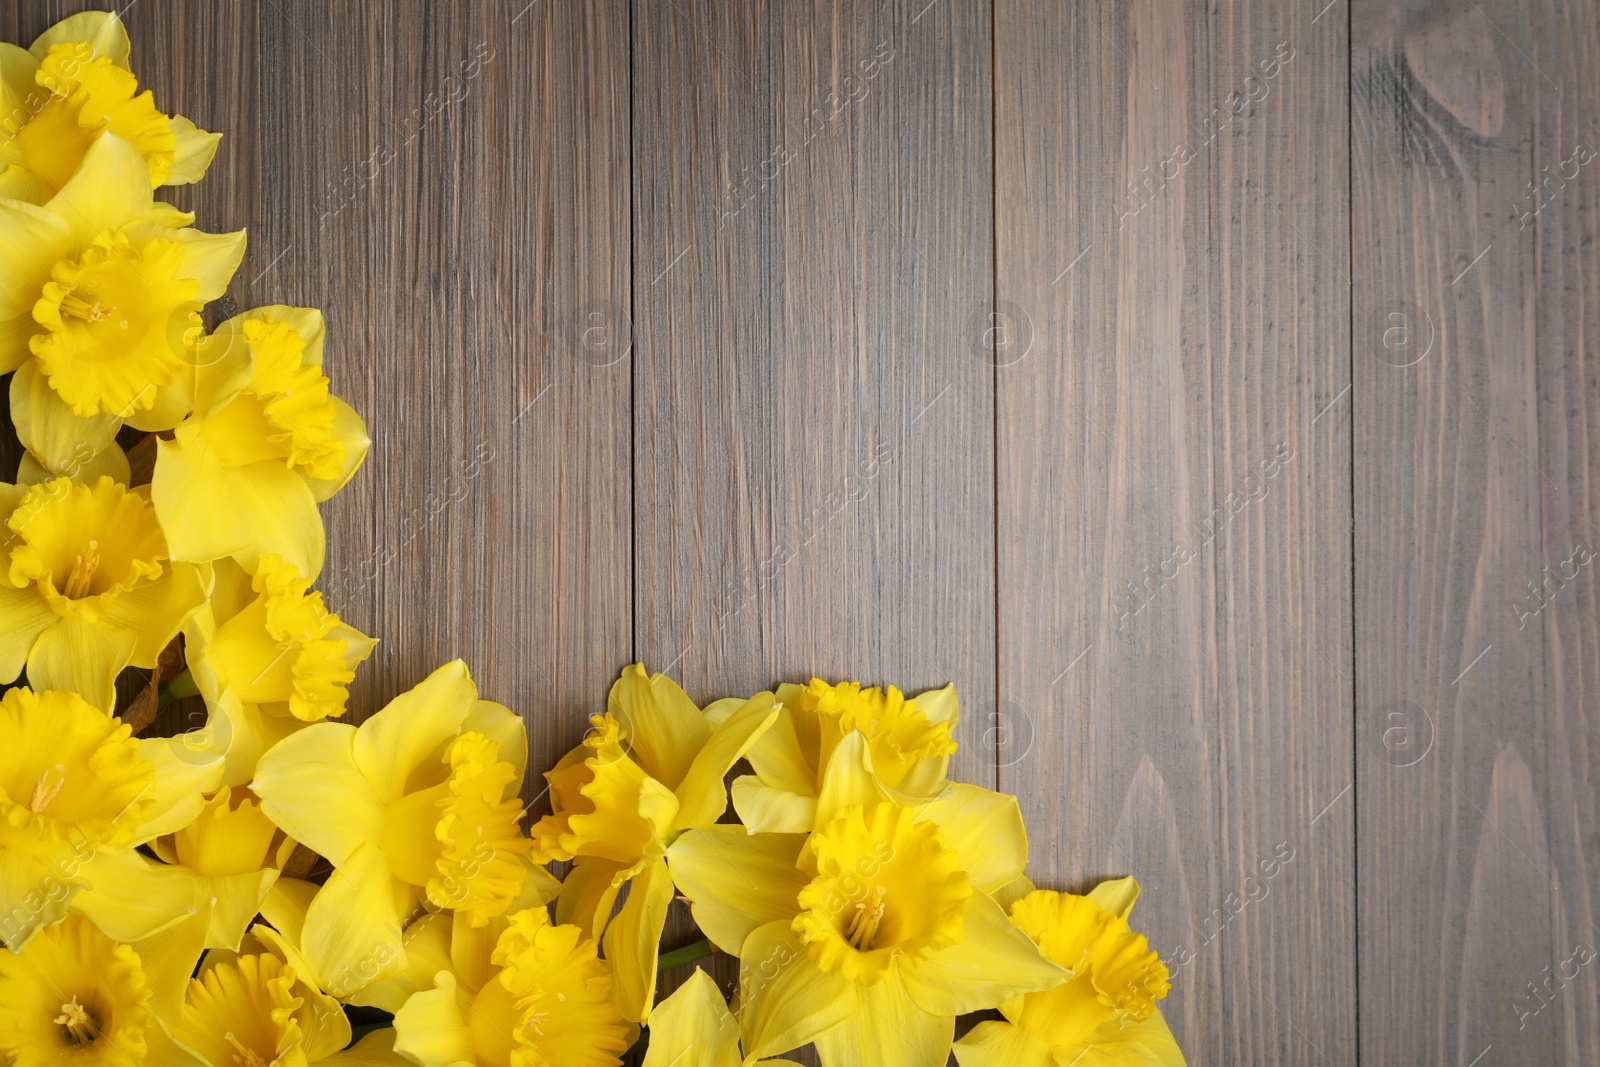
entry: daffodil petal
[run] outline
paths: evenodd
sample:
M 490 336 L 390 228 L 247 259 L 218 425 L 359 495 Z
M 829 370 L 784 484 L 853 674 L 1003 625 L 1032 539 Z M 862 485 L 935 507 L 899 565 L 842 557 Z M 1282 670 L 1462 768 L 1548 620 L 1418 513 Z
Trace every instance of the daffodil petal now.
M 11 373 L 32 359 L 30 340 L 38 328 L 30 314 L 21 314 L 8 318 L 0 317 L 0 374 Z M 0 202 L 5 198 L 4 176 L 0 174 Z M 19 169 L 13 166 L 12 171 Z
M 826 825 L 843 807 L 872 805 L 891 799 L 873 771 L 870 743 L 860 731 L 852 731 L 835 746 L 824 772 L 821 791 L 817 801 L 816 826 Z
M 555 922 L 579 926 L 588 940 L 598 941 L 612 913 L 614 904 L 622 883 L 617 877 L 625 865 L 602 857 L 582 856 L 577 859 L 562 885 L 561 892 L 556 899 Z
M 1109 913 L 1126 920 L 1140 894 L 1140 888 L 1136 879 L 1130 875 L 1115 879 L 1109 879 L 1098 884 L 1087 894 L 1090 900 Z
M 207 924 L 204 916 L 194 913 L 154 934 L 138 939 L 132 939 L 132 946 L 139 955 L 147 986 L 151 993 L 151 1006 L 162 1023 L 175 1026 L 181 1019 L 185 992 L 189 978 L 193 974 L 202 952 Z M 147 1058 L 145 1063 L 160 1063 L 152 1060 Z
M 100 413 L 81 419 L 51 387 L 35 361 L 30 360 L 17 369 L 10 386 L 11 413 L 19 441 L 53 474 L 75 477 L 89 463 L 113 444 L 120 422 L 114 415 Z
M 439 912 L 423 916 L 407 927 L 403 935 L 406 952 L 406 965 L 403 970 L 367 985 L 349 998 L 352 1004 L 375 1007 L 393 1014 L 415 993 L 432 988 L 438 972 L 452 970 L 451 913 Z
M 173 230 L 168 238 L 184 249 L 183 276 L 197 281 L 200 286 L 197 299 L 205 303 L 219 298 L 224 292 L 242 260 L 246 246 L 246 232 L 242 230 L 230 233 L 213 234 L 190 228 Z
M 1011 911 L 1012 906 L 1017 902 L 1035 891 L 1037 886 L 1025 875 L 1003 886 L 992 894 L 996 902 L 1008 915 Z
M 675 883 L 690 900 L 695 921 L 714 946 L 731 955 L 741 956 L 746 939 L 758 928 L 775 921 L 790 922 L 799 911 L 797 896 L 809 880 L 795 865 L 806 836 L 802 835 L 762 834 L 749 835 L 739 826 L 715 826 L 683 834 L 668 851 L 667 860 Z
M 0 681 L 9 683 L 17 678 L 26 663 L 29 652 L 40 634 L 59 619 L 34 587 L 18 589 L 0 583 Z
M 90 884 L 73 899 L 72 908 L 82 913 L 113 940 L 129 942 L 148 937 L 199 914 L 195 906 L 195 881 L 186 870 L 150 860 L 138 852 L 114 853 L 102 850 L 83 866 L 83 872 Z M 201 916 L 197 930 L 190 931 L 202 944 L 195 949 L 197 957 L 205 939 L 208 921 Z
M 860 1005 L 843 1024 L 818 1035 L 815 1042 L 822 1061 L 830 1067 L 881 1067 L 886 1064 L 925 1065 L 943 1065 L 948 1062 L 954 1034 L 955 1016 L 928 1014 L 910 998 L 904 986 L 891 975 L 876 984 L 858 987 Z
M 183 442 L 159 440 L 151 496 L 174 558 L 198 563 L 235 555 L 248 568 L 254 569 L 263 553 L 276 553 L 312 580 L 321 572 L 325 553 L 325 531 L 315 500 L 303 477 L 279 462 L 263 461 L 240 467 L 225 466 L 202 434 Z
M 221 139 L 221 134 L 198 130 L 191 121 L 180 116 L 172 116 L 168 121 L 168 126 L 174 136 L 176 142 L 173 162 L 167 180 L 168 185 L 191 184 L 201 180 L 213 159 Z
M 114 678 L 127 665 L 137 643 L 137 636 L 130 631 L 93 622 L 75 616 L 61 619 L 39 633 L 28 656 L 26 668 L 30 685 L 38 691 L 49 689 L 74 690 L 95 706 L 109 712 L 115 707 Z
M 288 834 L 340 868 L 364 844 L 381 841 L 384 813 L 382 801 L 356 761 L 355 749 L 357 728 L 341 723 L 316 723 L 281 740 L 259 759 L 252 788 L 262 800 L 262 811 Z
M 205 745 L 203 734 L 185 734 L 174 737 L 152 737 L 139 739 L 139 756 L 155 766 L 155 774 L 149 796 L 153 802 L 137 825 L 134 840 L 139 844 L 176 831 L 192 822 L 204 806 L 205 796 L 219 787 L 224 765 L 222 753 Z
M 353 742 L 353 761 L 384 803 L 391 802 L 403 794 L 408 777 L 459 733 L 478 696 L 466 666 L 459 658 L 438 668 L 413 688 L 399 695 L 363 725 Z
M 800 697 L 798 687 L 779 686 L 778 700 L 783 701 L 785 691 L 792 691 L 788 702 L 782 704 L 778 718 L 749 751 L 749 760 L 759 779 L 768 786 L 815 799 L 817 773 L 807 760 L 797 732 L 796 711 Z
M 80 247 L 88 244 L 103 231 L 114 230 L 126 223 L 150 214 L 154 204 L 146 161 L 137 146 L 108 132 L 100 135 L 87 151 L 74 174 L 46 207 L 65 221 L 72 232 L 73 243 Z
M 114 440 L 105 449 L 74 469 L 63 473 L 75 484 L 92 485 L 102 477 L 108 477 L 119 484 L 128 485 L 131 479 L 131 472 L 126 453 Z M 60 476 L 57 472 L 51 471 L 31 452 L 25 451 L 18 467 L 17 480 L 19 484 L 39 484 Z
M 605 954 L 613 975 L 615 1000 L 624 1018 L 642 1024 L 649 1021 L 655 992 L 659 946 L 665 925 L 667 910 L 673 897 L 673 882 L 665 862 L 657 861 L 631 880 L 627 901 L 604 935 Z
M 515 773 L 505 790 L 505 798 L 518 794 L 525 776 L 528 746 L 525 724 L 520 716 L 503 705 L 492 701 L 474 699 L 458 731 L 480 733 L 498 745 L 498 758 L 512 765 Z
M 1019 1026 L 1003 1021 L 984 1021 L 976 1026 L 954 1045 L 953 1051 L 959 1067 L 1057 1067 L 1056 1061 L 1049 1046 Z
M 344 486 L 361 466 L 369 451 L 371 442 L 363 420 L 347 403 L 337 397 L 331 397 L 335 413 L 330 439 L 342 446 L 343 456 L 338 476 L 330 479 L 306 478 L 316 500 L 327 501 Z
M 192 564 L 171 562 L 159 578 L 144 582 L 122 593 L 108 607 L 103 616 L 107 623 L 133 631 L 138 639 L 131 657 L 131 664 L 147 669 L 153 668 L 161 652 L 177 634 L 182 625 L 206 599 L 207 584 L 200 568 Z
M 302 939 L 306 914 L 320 887 L 315 883 L 295 878 L 280 878 L 270 888 L 267 899 L 263 903 L 260 914 L 292 945 L 298 946 Z M 295 965 L 296 961 L 290 960 L 291 965 Z
M 733 805 L 741 820 L 751 833 L 809 833 L 816 824 L 817 801 L 815 797 L 803 795 L 765 784 L 760 778 L 750 775 L 736 778 L 731 789 Z
M 395 1051 L 396 1031 L 392 1026 L 370 1032 L 351 1047 L 314 1062 L 329 1067 L 407 1067 L 411 1062 Z
M 277 869 L 268 869 L 229 875 L 203 877 L 198 881 L 197 891 L 202 910 L 209 914 L 209 927 L 206 937 L 207 946 L 238 951 L 243 937 L 268 895 L 271 886 L 278 876 Z
M 442 972 L 438 988 L 413 995 L 394 1015 L 395 1038 L 393 1048 L 411 1062 L 429 1067 L 444 1067 L 455 1064 L 477 1064 L 469 1028 L 462 1007 L 471 1002 L 471 993 L 458 990 L 454 976 Z
M 376 845 L 364 842 L 331 874 L 308 909 L 300 948 L 322 978 L 326 992 L 345 999 L 369 983 L 402 970 L 407 962 L 401 926 L 415 899 L 410 888 L 392 878 L 383 854 Z
M 987 894 L 975 893 L 969 900 L 963 937 L 958 943 L 936 952 L 918 966 L 902 964 L 899 973 L 912 999 L 928 1013 L 954 1016 L 997 1007 L 1011 997 L 1060 985 L 1071 977 L 1071 973 L 1042 956 L 1032 941 L 1010 921 L 1003 910 Z
M 1145 1020 L 1124 1025 L 1108 1024 L 1094 1033 L 1082 1048 L 1067 1048 L 1065 1062 L 1083 1067 L 1185 1067 L 1186 1061 L 1169 1028 L 1159 1012 L 1153 1012 Z
M 918 820 L 931 819 L 938 822 L 946 844 L 958 851 L 974 887 L 985 893 L 993 893 L 1024 874 L 1028 853 L 1026 829 L 1015 797 L 959 782 L 952 785 L 949 793 L 919 810 Z
M 675 791 L 679 799 L 679 812 L 674 825 L 680 829 L 701 828 L 714 824 L 727 809 L 727 794 L 724 782 L 729 770 L 776 720 L 778 713 L 771 693 L 761 693 L 747 701 L 743 707 L 713 732 L 709 740 L 692 761 L 689 771 Z
M 55 264 L 68 256 L 71 248 L 71 228 L 63 219 L 47 210 L 15 200 L 2 200 L 0 204 L 0 272 L 0 319 L 11 320 L 27 315 L 26 330 L 31 334 L 36 327 L 31 318 L 32 306 L 38 300 Z M 31 356 L 24 343 L 22 350 L 17 352 L 14 344 L 0 364 L 5 373 L 11 371 Z
M 957 693 L 953 684 L 948 684 L 941 689 L 924 691 L 910 698 L 932 723 L 945 723 L 950 725 L 952 734 L 960 721 L 959 703 Z
M 118 15 L 103 11 L 88 11 L 72 15 L 56 23 L 35 38 L 29 50 L 36 58 L 43 59 L 54 45 L 61 43 L 84 42 L 91 46 L 93 56 L 109 58 L 114 65 L 124 69 L 129 68 L 130 42 L 125 28 Z
M 642 664 L 636 663 L 624 669 L 608 695 L 608 710 L 623 725 L 632 756 L 647 773 L 673 790 L 683 782 L 697 754 L 709 739 L 711 730 L 702 713 L 675 682 L 663 674 L 649 675 Z
M 678 1067 L 690 1063 L 705 1067 L 740 1067 L 742 1060 L 739 1048 L 739 1028 L 714 980 L 703 970 L 696 969 L 687 981 L 657 1006 L 650 1019 L 650 1043 L 642 1067 Z
M 28 97 L 37 91 L 36 74 L 40 65 L 39 59 L 27 50 L 8 43 L 0 43 L 0 92 L 7 108 L 20 107 L 26 108 Z
M 773 922 L 756 929 L 747 940 L 740 965 L 741 1023 L 747 1060 L 782 1053 L 815 1041 L 846 1024 L 856 1014 L 867 1009 L 859 998 L 859 989 L 841 975 L 824 972 L 813 963 L 799 937 L 786 922 Z M 913 1063 L 908 1058 L 890 1056 L 867 1062 L 873 1067 Z

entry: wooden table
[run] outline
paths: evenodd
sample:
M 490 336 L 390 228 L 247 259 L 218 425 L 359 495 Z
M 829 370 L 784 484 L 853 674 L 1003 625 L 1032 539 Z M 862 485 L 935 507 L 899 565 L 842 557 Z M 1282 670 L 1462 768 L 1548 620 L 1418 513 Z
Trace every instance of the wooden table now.
M 1600 933 L 1600 577 L 1589 563 L 1600 544 L 1600 262 L 1593 244 L 1600 213 L 1600 9 L 1583 0 L 1222 0 L 1201 4 L 1064 0 L 377 2 L 132 0 L 134 67 L 162 103 L 227 136 L 207 182 L 172 196 L 214 230 L 249 226 L 252 248 L 221 312 L 282 302 L 326 309 L 333 386 L 366 416 L 376 443 L 363 474 L 329 507 L 329 602 L 383 642 L 356 686 L 358 715 L 460 654 L 486 692 L 524 714 L 540 767 L 574 744 L 621 666 L 637 656 L 707 700 L 816 674 L 923 688 L 954 681 L 964 702 L 959 774 L 1023 797 L 1039 882 L 1066 887 L 1131 872 L 1146 885 L 1136 919 L 1176 972 L 1167 1014 L 1193 1065 L 1590 1065 L 1600 1062 L 1600 967 L 1538 987 Z M 4 38 L 23 41 L 78 4 L 24 0 L 0 10 Z

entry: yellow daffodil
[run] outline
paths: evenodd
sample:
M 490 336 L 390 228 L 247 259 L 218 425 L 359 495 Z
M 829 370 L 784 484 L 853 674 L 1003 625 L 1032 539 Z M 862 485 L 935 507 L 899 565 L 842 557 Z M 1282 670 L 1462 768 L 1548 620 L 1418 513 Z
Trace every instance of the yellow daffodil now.
M 1026 862 L 1026 836 L 1016 799 L 968 785 L 953 785 L 941 799 L 913 808 L 882 799 L 883 785 L 873 776 L 869 744 L 863 734 L 853 732 L 841 740 L 831 757 L 817 808 L 817 829 L 810 834 L 753 834 L 740 827 L 717 826 L 684 834 L 667 853 L 674 880 L 690 900 L 696 920 L 713 944 L 740 958 L 743 1045 L 748 1058 L 770 1056 L 815 1041 L 825 1067 L 946 1062 L 951 1048 L 955 1017 L 1059 984 L 1066 974 L 1013 925 L 991 895 L 1021 876 Z
M 686 830 L 714 825 L 727 808 L 724 777 L 779 714 L 771 693 L 761 693 L 747 701 L 724 700 L 703 711 L 670 679 L 636 664 L 625 669 L 610 691 L 607 714 L 594 716 L 589 737 L 546 775 L 551 788 L 552 812 L 532 827 L 538 860 L 577 860 L 557 903 L 557 922 L 575 922 L 591 939 L 601 937 L 616 978 L 619 1000 L 628 1019 L 647 1022 L 654 993 L 657 951 L 672 893 L 671 879 L 662 860 L 673 839 Z M 619 891 L 632 879 L 633 886 L 618 918 L 606 928 Z
M 123 422 L 143 430 L 169 430 L 188 409 L 202 306 L 221 295 L 244 254 L 244 233 L 213 235 L 190 228 L 194 216 L 153 200 L 147 167 L 134 144 L 104 132 L 91 144 L 75 174 L 42 207 L 0 198 L 0 373 L 14 372 L 10 391 L 13 420 L 21 443 L 47 470 L 67 475 L 109 445 Z
M 194 183 L 202 178 L 215 153 L 220 136 L 199 130 L 185 118 L 159 113 L 149 92 L 139 93 L 136 78 L 129 71 L 130 46 L 126 32 L 117 14 L 85 11 L 56 24 L 39 36 L 27 51 L 7 43 L 0 46 L 0 196 L 43 204 L 71 178 L 98 135 L 106 131 L 135 145 L 146 163 L 151 187 Z
M 420 901 L 465 912 L 480 925 L 506 911 L 522 892 L 530 873 L 530 844 L 518 825 L 527 740 L 522 722 L 504 706 L 480 699 L 464 664 L 457 660 L 441 668 L 358 727 L 332 722 L 316 723 L 280 741 L 259 760 L 253 785 L 267 815 L 289 835 L 329 860 L 336 869 L 308 907 L 298 944 L 329 992 L 344 997 L 373 979 L 404 967 L 403 924 Z
M 1012 904 L 1011 921 L 1036 944 L 1044 955 L 1071 971 L 1070 979 L 1051 989 L 1026 994 L 999 1006 L 1005 1020 L 980 1023 L 953 1048 L 960 1067 L 1055 1067 L 1067 1063 L 1093 1067 L 1183 1067 L 1185 1059 L 1155 1005 L 1170 990 L 1169 973 L 1142 935 L 1134 934 L 1126 920 L 1140 890 L 1132 877 L 1103 882 L 1086 896 L 1034 890 Z
M 746 1062 L 740 1048 L 740 1029 L 713 980 L 703 971 L 697 969 L 683 985 L 654 1009 L 650 1025 L 650 1042 L 642 1067 L 739 1067 Z M 793 1060 L 766 1059 L 758 1062 L 766 1067 L 797 1067 Z
M 153 841 L 151 848 L 165 864 L 193 881 L 195 907 L 206 912 L 209 919 L 206 946 L 236 949 L 296 844 L 265 816 L 248 791 L 223 788 L 207 800 L 195 820 L 176 832 Z
M 412 932 L 414 956 L 435 962 L 439 970 L 394 1008 L 395 1050 L 422 1067 L 615 1067 L 638 1034 L 638 1027 L 624 1018 L 613 998 L 611 967 L 598 957 L 596 945 L 574 925 L 552 925 L 545 908 L 518 911 L 481 931 L 442 914 L 425 917 Z
M 151 894 L 140 876 L 144 862 L 136 847 L 191 823 L 202 806 L 204 790 L 214 789 L 221 772 L 221 759 L 187 751 L 180 740 L 168 738 L 133 739 L 127 726 L 70 692 L 13 688 L 0 697 L 0 864 L 0 939 L 16 951 L 43 926 L 59 921 L 71 906 L 84 911 L 119 940 L 135 940 L 171 924 L 191 911 L 192 894 Z
M 363 460 L 370 444 L 362 419 L 345 403 L 330 394 L 322 369 L 324 326 L 320 312 L 307 309 L 268 306 L 228 320 L 197 348 L 193 415 L 178 425 L 172 439 L 159 442 L 151 495 L 177 558 L 199 562 L 233 556 L 251 571 L 262 554 L 276 553 L 308 579 L 315 579 L 323 564 L 325 533 L 317 505 L 342 488 Z
M 958 702 L 953 685 L 907 698 L 895 686 L 864 688 L 852 681 L 833 685 L 814 678 L 806 688 L 788 683 L 779 687 L 776 696 L 783 709 L 776 723 L 748 753 L 755 774 L 738 778 L 732 786 L 733 804 L 741 819 L 753 832 L 804 833 L 814 828 L 816 803 L 832 753 L 843 738 L 857 731 L 868 741 L 874 773 L 890 798 L 911 807 L 935 799 L 946 790 L 948 759 L 958 748 L 951 735 L 959 722 Z
M 172 561 L 157 517 L 141 493 L 102 478 L 92 486 L 80 486 L 62 478 L 30 487 L 0 486 L 0 507 L 12 504 L 4 529 L 8 539 L 0 547 L 0 680 L 13 681 L 25 666 L 32 686 L 75 690 L 106 711 L 113 707 L 115 675 L 129 665 L 150 669 L 182 624 L 206 599 L 209 575 L 191 564 Z
M 214 586 L 209 600 L 184 627 L 185 653 L 195 684 L 220 723 L 216 734 L 227 741 L 224 784 L 234 786 L 250 781 L 260 755 L 281 739 L 310 723 L 342 715 L 356 666 L 368 656 L 377 643 L 325 609 L 321 594 L 308 591 L 309 582 L 277 555 L 262 555 L 253 576 L 230 559 L 214 563 Z
M 208 954 L 202 972 L 188 983 L 181 1024 L 172 1029 L 174 1039 L 215 1067 L 308 1067 L 312 1064 L 327 1064 L 331 1067 L 363 1067 L 370 1064 L 406 1064 L 392 1049 L 394 1030 L 385 1028 L 368 1035 L 354 1047 L 345 1051 L 352 1031 L 340 1004 L 303 980 L 292 967 L 272 953 L 240 955 Z
M 74 1064 L 83 1067 L 121 1067 L 143 1063 L 177 1067 L 208 1067 L 202 1061 L 173 1042 L 163 1024 L 175 1025 L 182 1014 L 184 985 L 200 954 L 198 942 L 189 936 L 194 924 L 129 944 L 117 943 L 84 917 L 73 913 L 62 922 L 45 930 L 18 953 L 0 952 L 0 1058 L 16 1067 Z

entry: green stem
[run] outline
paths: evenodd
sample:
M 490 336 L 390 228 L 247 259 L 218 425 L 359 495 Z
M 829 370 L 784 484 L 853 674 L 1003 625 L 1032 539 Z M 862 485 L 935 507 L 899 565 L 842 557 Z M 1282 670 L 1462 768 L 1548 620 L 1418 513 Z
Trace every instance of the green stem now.
M 158 706 L 165 707 L 178 699 L 198 695 L 199 690 L 190 670 L 186 669 L 158 686 Z
M 660 955 L 658 961 L 658 970 L 663 971 L 686 964 L 711 955 L 713 950 L 707 939 L 702 939 L 682 947 Z

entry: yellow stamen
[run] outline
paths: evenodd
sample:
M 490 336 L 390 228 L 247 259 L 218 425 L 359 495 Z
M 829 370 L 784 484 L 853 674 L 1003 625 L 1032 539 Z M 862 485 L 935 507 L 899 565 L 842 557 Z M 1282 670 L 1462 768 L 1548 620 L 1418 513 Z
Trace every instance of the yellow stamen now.
M 535 1012 L 527 1016 L 524 1021 L 526 1026 L 531 1029 L 534 1035 L 541 1037 L 545 1036 L 543 1027 L 548 1021 L 548 1012 Z
M 870 900 L 855 904 L 855 912 L 847 931 L 847 941 L 854 948 L 864 951 L 870 951 L 887 907 L 884 902 L 885 890 L 883 886 L 876 886 Z
M 72 316 L 87 322 L 98 322 L 110 320 L 115 308 L 102 308 L 98 301 L 91 304 L 74 293 L 63 296 L 60 307 L 63 314 Z
M 224 1035 L 225 1039 L 236 1051 L 232 1061 L 239 1067 L 268 1067 L 268 1063 L 259 1056 L 255 1051 L 244 1046 L 231 1031 Z
M 75 995 L 68 1002 L 61 1005 L 62 1014 L 53 1019 L 54 1023 L 64 1027 L 71 1042 L 80 1047 L 92 1043 L 100 1034 L 93 1018 L 78 1002 Z
M 60 792 L 65 783 L 64 765 L 57 765 L 53 770 L 49 769 L 41 772 L 32 791 L 28 804 L 28 810 L 38 814 L 50 805 Z M 52 773 L 56 776 L 52 783 L 51 779 Z
M 71 572 L 65 584 L 63 594 L 70 599 L 78 599 L 87 595 L 91 586 L 91 580 L 101 561 L 98 551 L 98 541 L 90 540 L 86 554 L 77 555 Z

